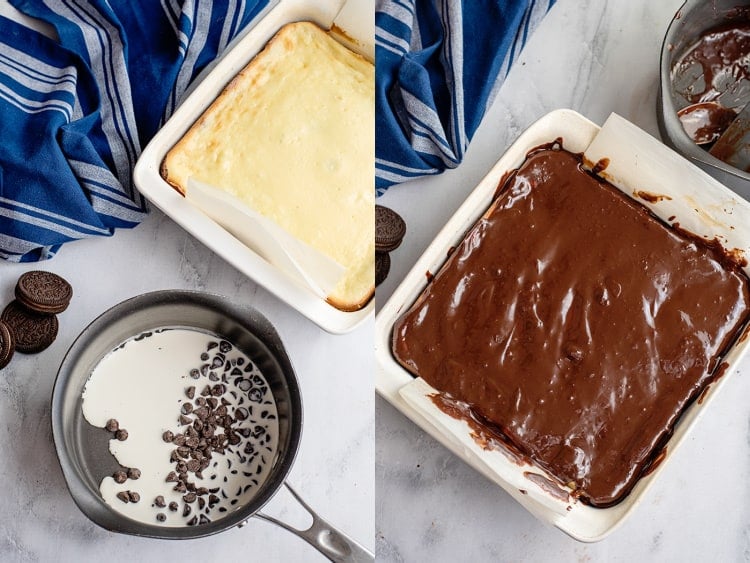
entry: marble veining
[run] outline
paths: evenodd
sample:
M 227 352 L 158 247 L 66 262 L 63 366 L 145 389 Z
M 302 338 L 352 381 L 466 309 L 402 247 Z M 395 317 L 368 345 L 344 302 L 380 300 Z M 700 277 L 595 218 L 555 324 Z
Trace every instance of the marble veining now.
M 623 526 L 602 542 L 584 545 L 534 518 L 501 489 L 455 457 L 382 399 L 376 401 L 377 439 L 376 462 L 376 545 L 379 562 L 438 561 L 594 562 L 603 561 L 750 561 L 750 411 L 747 399 L 750 388 L 750 357 L 705 413 L 690 436 Z M 388 279 L 377 289 L 377 302 L 382 305 L 453 212 L 521 131 L 548 111 L 565 107 L 572 108 L 600 125 L 613 110 L 657 137 L 656 104 L 659 54 L 665 30 L 683 0 L 590 1 L 559 0 L 526 46 L 478 130 L 461 166 L 442 175 L 392 188 L 378 202 L 400 211 L 409 229 L 402 245 L 392 253 L 392 268 Z

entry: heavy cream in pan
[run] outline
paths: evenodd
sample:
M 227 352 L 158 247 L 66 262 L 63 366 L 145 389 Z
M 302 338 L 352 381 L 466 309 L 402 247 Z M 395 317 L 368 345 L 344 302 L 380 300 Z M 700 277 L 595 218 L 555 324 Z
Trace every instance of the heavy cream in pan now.
M 254 362 L 232 343 L 213 334 L 185 328 L 160 328 L 129 339 L 103 358 L 94 369 L 83 391 L 83 414 L 87 421 L 112 433 L 108 448 L 123 469 L 101 480 L 100 491 L 105 502 L 122 514 L 140 522 L 174 527 L 205 524 L 230 514 L 250 501 L 268 476 L 277 453 L 278 441 L 278 416 L 275 402 L 268 383 Z

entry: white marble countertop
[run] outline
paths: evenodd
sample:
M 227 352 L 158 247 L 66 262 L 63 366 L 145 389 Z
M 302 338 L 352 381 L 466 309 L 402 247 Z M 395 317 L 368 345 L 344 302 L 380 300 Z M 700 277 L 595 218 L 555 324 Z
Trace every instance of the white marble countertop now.
M 750 486 L 746 477 L 750 469 L 750 364 L 747 360 L 721 392 L 637 508 L 620 528 L 598 544 L 582 544 L 537 520 L 498 487 L 470 468 L 379 397 L 376 402 L 377 435 L 376 462 L 376 543 L 379 562 L 418 561 L 746 561 L 750 560 Z M 475 136 L 463 162 L 455 171 L 390 189 L 378 202 L 395 209 L 407 220 L 408 232 L 404 242 L 392 255 L 392 269 L 388 279 L 378 288 L 377 302 L 381 307 L 444 223 L 519 133 L 536 119 L 556 108 L 573 108 L 600 125 L 610 113 L 615 111 L 657 137 L 656 105 L 659 51 L 666 27 L 683 0 L 610 0 L 606 1 L 558 0 L 520 57 Z
M 138 228 L 119 231 L 111 238 L 90 239 L 67 244 L 52 261 L 34 264 L 0 264 L 0 308 L 12 300 L 16 278 L 25 271 L 39 268 L 52 270 L 70 280 L 75 292 L 69 309 L 59 316 L 59 335 L 53 345 L 38 355 L 17 354 L 0 375 L 0 474 L 4 482 L 0 514 L 0 561 L 220 561 L 223 557 L 252 561 L 325 561 L 324 557 L 299 538 L 267 522 L 252 518 L 244 527 L 231 529 L 211 537 L 184 541 L 144 539 L 108 532 L 89 521 L 76 507 L 66 487 L 53 447 L 50 422 L 50 400 L 56 373 L 67 349 L 86 325 L 111 306 L 127 298 L 152 290 L 177 288 L 207 291 L 250 304 L 266 316 L 277 329 L 296 370 L 301 388 L 304 411 L 303 433 L 298 455 L 287 480 L 319 514 L 370 549 L 374 549 L 374 411 L 372 347 L 373 318 L 348 335 L 331 336 L 235 270 L 158 211 L 154 210 Z M 310 524 L 308 517 L 283 488 L 263 510 L 304 529 Z M 13 10 L 2 0 L 0 14 L 14 14 Z

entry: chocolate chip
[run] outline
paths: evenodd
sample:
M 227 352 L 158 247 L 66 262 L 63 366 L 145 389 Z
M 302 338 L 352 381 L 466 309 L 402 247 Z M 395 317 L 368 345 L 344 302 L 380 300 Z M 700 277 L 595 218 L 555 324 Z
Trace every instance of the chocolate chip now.
M 212 349 L 217 347 L 219 343 L 212 341 L 210 342 L 209 342 L 207 346 L 207 350 L 209 351 Z
M 107 431 L 115 433 L 119 428 L 119 424 L 117 420 L 115 419 L 109 419 L 106 423 L 105 428 Z
M 116 431 L 115 436 L 118 441 L 123 441 L 127 440 L 128 436 L 128 431 L 124 429 L 120 429 Z
M 192 519 L 187 522 L 187 525 L 192 526 L 196 525 L 198 521 L 198 517 L 196 516 L 195 515 Z
M 185 504 L 183 508 L 182 516 L 185 517 L 187 517 L 192 512 L 192 508 L 187 504 Z
M 127 492 L 130 502 L 134 503 L 138 503 L 140 501 L 140 497 L 139 493 L 133 491 L 129 491 Z
M 200 359 L 203 361 L 207 361 L 209 358 L 209 354 L 205 352 L 200 355 Z
M 171 471 L 167 476 L 166 478 L 166 482 L 177 482 L 178 480 L 177 474 L 175 471 Z
M 173 445 L 180 446 L 185 445 L 186 439 L 187 439 L 185 435 L 183 434 L 177 434 L 172 441 Z
M 219 404 L 219 400 L 215 397 L 210 397 L 207 400 L 208 404 L 212 410 L 217 408 Z
M 180 415 L 179 420 L 180 425 L 184 425 L 182 426 L 188 425 L 192 423 L 192 419 L 184 415 Z
M 219 377 L 215 372 L 211 372 L 209 375 L 209 380 L 213 381 L 214 382 L 219 381 L 220 378 Z
M 140 478 L 141 476 L 141 471 L 137 468 L 129 468 L 127 471 L 127 476 L 129 479 L 136 480 Z
M 168 430 L 163 433 L 162 437 L 163 441 L 168 443 L 173 441 L 174 438 L 174 434 L 170 431 Z
M 187 402 L 182 405 L 181 410 L 182 414 L 186 415 L 191 413 L 193 411 L 193 407 L 191 403 Z
M 212 361 L 211 366 L 210 364 L 211 369 L 217 369 L 223 367 L 225 359 L 225 357 L 221 354 L 217 354 Z
M 242 370 L 236 367 L 234 368 L 233 368 L 230 374 L 230 375 L 235 376 L 241 376 L 243 372 L 242 371 Z
M 155 506 L 162 508 L 164 508 L 166 505 L 164 497 L 160 495 L 155 498 L 154 502 Z
M 201 375 L 198 369 L 191 369 L 189 373 L 190 377 L 194 379 L 198 379 L 200 376 Z
M 221 352 L 226 354 L 226 353 L 230 351 L 233 347 L 231 343 L 225 340 L 222 340 L 219 345 L 219 348 Z
M 123 502 L 127 504 L 130 500 L 129 494 L 125 491 L 120 491 L 122 492 L 117 493 L 116 497 Z
M 156 519 L 158 522 L 162 522 L 166 521 L 166 515 L 163 513 L 157 513 L 156 518 Z
M 245 362 L 245 360 L 243 357 L 239 357 L 238 359 L 237 357 L 237 364 L 238 366 L 242 366 Z
M 239 421 L 243 421 L 247 419 L 248 417 L 248 410 L 243 407 L 241 407 L 235 410 L 235 418 Z
M 119 484 L 120 484 L 124 483 L 127 479 L 127 474 L 124 470 L 119 470 L 114 472 L 112 476 L 115 482 Z
M 254 402 L 258 403 L 262 401 L 263 395 L 262 391 L 260 389 L 254 388 L 248 394 L 249 399 Z
M 186 389 L 185 393 L 188 398 L 192 400 L 194 398 L 195 392 L 195 386 L 191 386 Z
M 187 492 L 187 487 L 184 482 L 180 481 L 173 489 L 175 491 L 180 493 L 184 493 Z
M 197 408 L 194 412 L 195 416 L 202 420 L 206 419 L 208 415 L 208 408 L 204 406 Z
M 205 515 L 201 514 L 199 520 L 198 524 L 203 525 L 209 523 L 210 521 Z
M 204 498 L 202 497 L 197 498 L 199 509 L 202 510 L 205 506 L 206 502 Z
M 217 397 L 223 395 L 226 391 L 226 386 L 223 384 L 218 384 L 213 386 L 211 390 L 211 394 L 215 397 Z
M 182 497 L 184 502 L 189 503 L 194 503 L 197 497 L 195 493 L 191 492 L 186 494 Z
M 169 503 L 169 507 L 168 505 L 170 511 L 175 512 L 178 510 L 178 503 L 174 501 L 173 501 Z
M 246 379 L 242 379 L 237 385 L 239 389 L 246 392 L 249 391 L 252 386 L 252 384 L 250 380 Z
M 193 472 L 199 471 L 201 467 L 200 466 L 200 462 L 194 459 L 192 459 L 187 462 L 187 467 L 188 471 Z

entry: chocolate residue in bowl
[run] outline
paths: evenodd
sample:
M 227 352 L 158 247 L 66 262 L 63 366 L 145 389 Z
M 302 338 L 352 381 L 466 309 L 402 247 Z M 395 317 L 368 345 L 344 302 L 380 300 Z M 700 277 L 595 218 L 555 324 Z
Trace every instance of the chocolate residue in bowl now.
M 694 142 L 700 145 L 713 143 L 726 130 L 737 115 L 735 110 L 723 107 L 718 102 L 703 102 L 687 106 L 678 111 L 678 117 L 685 131 Z
M 715 101 L 725 108 L 740 109 L 750 100 L 750 72 L 748 68 L 748 56 L 750 56 L 750 22 L 735 22 L 728 25 L 723 25 L 704 32 L 694 46 L 678 59 L 673 68 L 672 75 L 675 92 L 680 95 L 690 104 Z
M 674 93 L 683 100 L 678 117 L 686 133 L 694 142 L 707 148 L 727 129 L 739 112 L 750 100 L 750 21 L 734 21 L 705 31 L 695 43 L 673 65 L 671 79 Z

